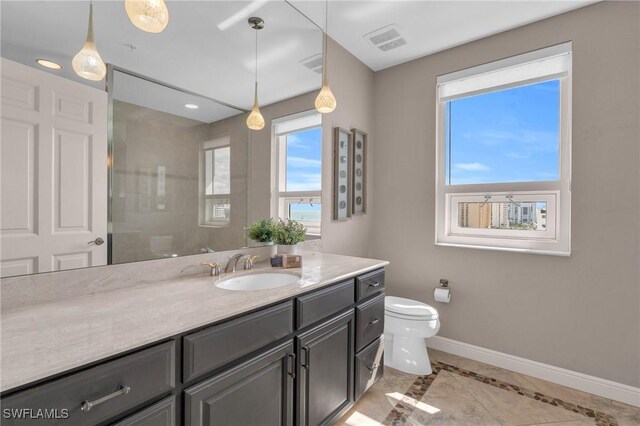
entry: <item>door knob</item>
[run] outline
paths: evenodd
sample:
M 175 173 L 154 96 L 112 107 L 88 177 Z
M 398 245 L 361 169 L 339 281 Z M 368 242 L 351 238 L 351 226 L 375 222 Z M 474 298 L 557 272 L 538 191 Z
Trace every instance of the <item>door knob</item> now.
M 94 240 L 87 243 L 90 244 L 88 245 L 93 244 L 98 245 L 98 246 L 103 244 L 104 242 L 105 241 L 101 238 L 99 237 Z

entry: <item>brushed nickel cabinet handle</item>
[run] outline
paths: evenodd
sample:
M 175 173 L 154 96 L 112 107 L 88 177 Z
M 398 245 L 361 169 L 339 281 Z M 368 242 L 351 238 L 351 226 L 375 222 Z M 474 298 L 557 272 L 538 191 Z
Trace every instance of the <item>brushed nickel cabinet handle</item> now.
M 118 390 L 112 393 L 97 399 L 93 401 L 88 401 L 86 400 L 82 403 L 81 408 L 82 411 L 89 412 L 93 407 L 119 396 L 127 394 L 132 390 L 129 386 L 121 386 Z
M 92 241 L 89 241 L 88 243 L 89 245 L 94 244 L 98 246 L 104 244 L 104 240 L 101 238 L 99 237 Z
M 371 284 L 369 284 L 369 287 L 379 287 L 381 284 L 381 282 L 375 282 Z
M 375 363 L 370 366 L 367 366 L 367 369 L 371 372 L 372 372 L 379 367 L 379 364 Z
M 374 319 L 368 323 L 370 324 L 368 325 L 374 325 L 378 323 L 380 321 L 378 320 L 380 319 L 376 318 Z

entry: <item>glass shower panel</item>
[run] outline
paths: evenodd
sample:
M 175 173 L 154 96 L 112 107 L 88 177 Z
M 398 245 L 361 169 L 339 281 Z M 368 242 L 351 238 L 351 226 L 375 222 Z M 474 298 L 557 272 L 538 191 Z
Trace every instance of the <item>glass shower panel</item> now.
M 244 121 L 243 111 L 226 106 L 207 98 L 184 92 L 124 71 L 114 70 L 110 88 L 112 115 L 111 158 L 111 245 L 111 264 L 235 249 L 245 246 L 244 228 L 247 221 L 247 153 L 248 133 Z

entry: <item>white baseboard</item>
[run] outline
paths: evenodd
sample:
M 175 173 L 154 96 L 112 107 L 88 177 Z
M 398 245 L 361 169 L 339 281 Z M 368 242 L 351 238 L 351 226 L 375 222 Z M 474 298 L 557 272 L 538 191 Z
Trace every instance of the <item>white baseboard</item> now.
M 438 336 L 427 339 L 427 346 L 434 349 L 460 356 L 537 378 L 586 392 L 631 405 L 640 407 L 640 388 L 635 387 L 553 366 L 504 353 Z

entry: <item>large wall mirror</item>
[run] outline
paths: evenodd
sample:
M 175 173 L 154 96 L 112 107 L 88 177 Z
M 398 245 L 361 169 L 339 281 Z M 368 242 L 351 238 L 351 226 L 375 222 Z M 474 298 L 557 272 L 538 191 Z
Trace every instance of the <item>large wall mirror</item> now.
M 256 32 L 246 23 L 250 16 L 260 16 L 266 23 L 260 34 L 258 61 L 261 106 L 269 105 L 319 89 L 322 80 L 316 64 L 321 59 L 322 31 L 285 1 L 167 1 L 171 22 L 158 34 L 143 32 L 129 21 L 122 1 L 97 1 L 92 5 L 95 43 L 108 68 L 104 80 L 90 81 L 76 75 L 71 61 L 86 39 L 89 1 L 1 1 L 2 110 L 0 216 L 0 274 L 4 277 L 238 249 L 248 245 L 244 232 L 252 212 L 270 212 L 274 202 L 263 188 L 251 188 L 251 182 L 273 179 L 271 167 L 252 168 L 249 159 L 252 137 L 244 121 L 253 101 Z M 61 69 L 48 69 L 35 62 L 42 58 L 61 65 Z

